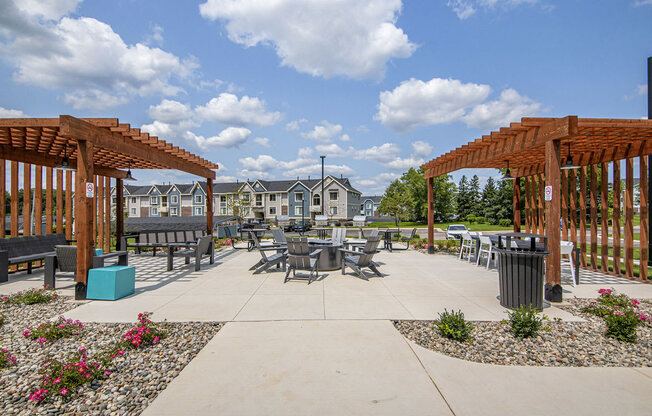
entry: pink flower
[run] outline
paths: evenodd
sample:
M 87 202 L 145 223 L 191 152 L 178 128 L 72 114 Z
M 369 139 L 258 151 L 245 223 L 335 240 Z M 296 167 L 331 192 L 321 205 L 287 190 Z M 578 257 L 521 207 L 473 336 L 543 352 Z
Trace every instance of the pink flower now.
M 2 296 L 2 301 L 5 302 L 9 299 L 5 296 L 3 298 Z
M 85 352 L 86 350 L 86 348 L 84 346 L 80 346 L 78 350 L 80 352 Z
M 86 373 L 85 376 L 86 379 L 88 379 L 92 376 L 91 375 L 90 373 Z
M 32 334 L 31 333 L 28 329 L 23 332 L 23 336 L 27 338 L 28 337 Z
M 159 342 L 160 339 L 157 335 L 153 340 L 153 342 L 151 343 L 155 344 Z
M 55 384 L 60 383 L 61 379 L 59 378 L 57 378 L 53 380 L 53 384 Z
M 65 388 L 63 388 L 60 390 L 60 394 L 65 396 L 68 392 L 69 391 Z
M 124 351 L 122 350 L 118 350 L 117 354 L 120 356 L 122 356 L 124 353 Z
M 631 299 L 632 305 L 637 308 L 640 304 L 640 302 L 635 299 Z
M 48 341 L 47 340 L 45 337 L 41 337 L 37 339 L 37 342 L 42 345 L 43 344 Z
M 112 373 L 108 370 L 105 370 L 104 373 L 105 376 L 107 376 L 111 374 Z
M 617 312 L 616 310 L 615 315 L 621 316 L 624 315 L 622 312 L 618 311 Z

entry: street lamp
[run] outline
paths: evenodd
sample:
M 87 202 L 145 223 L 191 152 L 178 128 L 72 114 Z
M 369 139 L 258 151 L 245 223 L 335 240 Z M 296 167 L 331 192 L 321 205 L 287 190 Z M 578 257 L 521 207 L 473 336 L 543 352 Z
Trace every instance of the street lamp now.
M 322 155 L 321 157 L 320 155 L 322 168 L 321 189 L 321 196 L 320 200 L 321 204 L 321 216 L 325 215 L 324 210 L 324 197 L 325 199 L 324 192 L 324 161 L 326 156 Z

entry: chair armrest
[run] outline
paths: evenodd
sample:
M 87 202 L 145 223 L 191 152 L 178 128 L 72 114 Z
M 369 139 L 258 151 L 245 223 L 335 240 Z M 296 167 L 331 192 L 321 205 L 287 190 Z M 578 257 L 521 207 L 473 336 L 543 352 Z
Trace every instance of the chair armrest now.
M 362 253 L 356 251 L 345 249 L 339 249 L 339 251 L 343 253 L 347 253 L 355 255 L 358 255 Z
M 310 257 L 314 257 L 320 254 L 323 250 L 324 249 L 319 249 L 315 250 L 309 254 Z
M 274 247 L 268 247 L 254 248 L 254 250 L 263 251 L 276 251 L 287 248 L 284 246 L 278 246 Z

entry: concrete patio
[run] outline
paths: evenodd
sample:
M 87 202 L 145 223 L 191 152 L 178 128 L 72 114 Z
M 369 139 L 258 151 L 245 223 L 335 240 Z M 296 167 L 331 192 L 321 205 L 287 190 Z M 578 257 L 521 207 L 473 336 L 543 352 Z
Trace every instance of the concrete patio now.
M 90 301 L 65 315 L 86 322 L 132 322 L 138 312 L 153 311 L 155 320 L 182 321 L 224 321 L 228 322 L 144 413 L 148 415 L 205 414 L 245 415 L 272 414 L 448 415 L 509 414 L 559 414 L 580 415 L 621 413 L 631 415 L 649 415 L 652 372 L 649 368 L 553 368 L 486 365 L 459 360 L 425 349 L 405 339 L 389 321 L 396 319 L 433 320 L 445 309 L 461 309 L 469 320 L 497 321 L 505 318 L 505 311 L 499 304 L 497 271 L 484 269 L 446 254 L 430 256 L 414 251 L 378 254 L 384 278 L 372 277 L 367 281 L 335 271 L 326 273 L 317 282 L 291 281 L 284 285 L 282 272 L 254 275 L 246 269 L 260 259 L 257 253 L 227 249 L 217 253 L 215 266 L 203 262 L 201 272 L 180 263 L 171 273 L 166 271 L 164 257 L 130 256 L 130 263 L 138 268 L 136 294 L 115 302 Z M 652 286 L 594 273 L 582 272 L 582 284 L 573 289 L 568 276 L 564 276 L 565 297 L 594 297 L 600 287 L 610 287 L 639 298 L 652 298 Z M 0 292 L 6 293 L 41 285 L 41 271 L 32 275 L 14 274 L 7 284 L 0 285 Z M 543 311 L 549 316 L 569 320 L 579 319 L 551 305 Z M 72 278 L 62 277 L 57 282 L 63 294 L 72 294 Z

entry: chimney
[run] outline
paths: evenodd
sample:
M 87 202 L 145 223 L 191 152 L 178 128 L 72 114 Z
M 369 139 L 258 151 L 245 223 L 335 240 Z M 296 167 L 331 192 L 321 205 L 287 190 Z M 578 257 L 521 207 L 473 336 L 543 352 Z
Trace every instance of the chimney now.
M 308 180 L 310 180 L 310 174 L 308 177 Z

